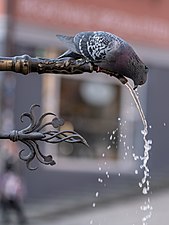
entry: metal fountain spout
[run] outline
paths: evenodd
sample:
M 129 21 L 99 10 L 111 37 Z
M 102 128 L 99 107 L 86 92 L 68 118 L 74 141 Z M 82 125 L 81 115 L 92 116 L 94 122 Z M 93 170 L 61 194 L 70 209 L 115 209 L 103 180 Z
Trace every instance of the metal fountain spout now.
M 86 72 L 92 73 L 94 71 L 94 67 L 91 63 L 87 63 L 85 60 L 81 59 L 75 60 L 70 57 L 68 57 L 60 59 L 54 58 L 56 59 L 40 58 L 33 58 L 28 55 L 21 55 L 23 56 L 7 57 L 0 57 L 0 71 L 11 71 L 25 75 L 34 72 L 41 74 L 45 73 L 64 74 L 80 74 Z

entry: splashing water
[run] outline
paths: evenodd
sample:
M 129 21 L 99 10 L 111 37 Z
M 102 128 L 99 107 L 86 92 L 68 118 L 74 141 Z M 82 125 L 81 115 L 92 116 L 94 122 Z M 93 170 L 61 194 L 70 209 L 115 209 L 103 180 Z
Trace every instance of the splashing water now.
M 142 193 L 145 195 L 149 193 L 150 189 L 150 182 L 149 180 L 150 176 L 149 169 L 147 164 L 149 159 L 149 152 L 151 148 L 152 141 L 147 139 L 146 137 L 148 133 L 148 127 L 146 119 L 142 108 L 139 100 L 138 96 L 129 83 L 124 84 L 126 85 L 130 92 L 136 105 L 141 117 L 143 123 L 144 129 L 140 132 L 143 134 L 144 146 L 144 153 L 143 157 L 140 157 L 143 163 L 142 164 L 139 168 L 143 169 L 143 177 L 140 183 L 139 184 L 140 188 L 142 188 Z M 148 210 L 149 210 L 149 215 L 146 216 L 142 219 L 143 225 L 145 225 L 147 224 L 147 220 L 150 219 L 152 213 L 151 213 L 150 209 L 152 209 L 149 204 L 150 202 L 149 198 L 148 201 L 146 203 L 146 207 L 143 208 Z M 142 208 L 144 207 L 140 207 Z

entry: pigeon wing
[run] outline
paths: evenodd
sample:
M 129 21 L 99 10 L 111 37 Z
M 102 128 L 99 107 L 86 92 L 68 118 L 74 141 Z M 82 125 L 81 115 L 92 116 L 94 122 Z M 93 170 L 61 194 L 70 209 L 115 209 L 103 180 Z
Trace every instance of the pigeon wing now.
M 99 31 L 95 32 L 82 32 L 77 34 L 74 38 L 74 42 L 77 51 L 89 60 L 95 62 L 101 61 L 105 59 L 108 53 L 115 51 L 119 48 L 120 44 L 120 41 L 117 36 L 114 35 L 107 32 Z

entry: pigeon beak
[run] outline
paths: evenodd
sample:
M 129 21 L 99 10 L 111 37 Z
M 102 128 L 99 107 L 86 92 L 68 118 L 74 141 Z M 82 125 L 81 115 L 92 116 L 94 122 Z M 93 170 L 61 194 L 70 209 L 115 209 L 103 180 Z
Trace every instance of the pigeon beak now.
M 134 85 L 133 91 L 134 90 L 136 90 L 138 86 L 139 85 Z

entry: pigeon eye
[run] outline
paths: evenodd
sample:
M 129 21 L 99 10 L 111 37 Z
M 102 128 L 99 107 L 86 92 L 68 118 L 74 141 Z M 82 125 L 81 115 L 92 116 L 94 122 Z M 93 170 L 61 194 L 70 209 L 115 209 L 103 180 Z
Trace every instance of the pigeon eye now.
M 145 67 L 146 73 L 147 71 L 148 73 L 149 69 L 146 65 Z

